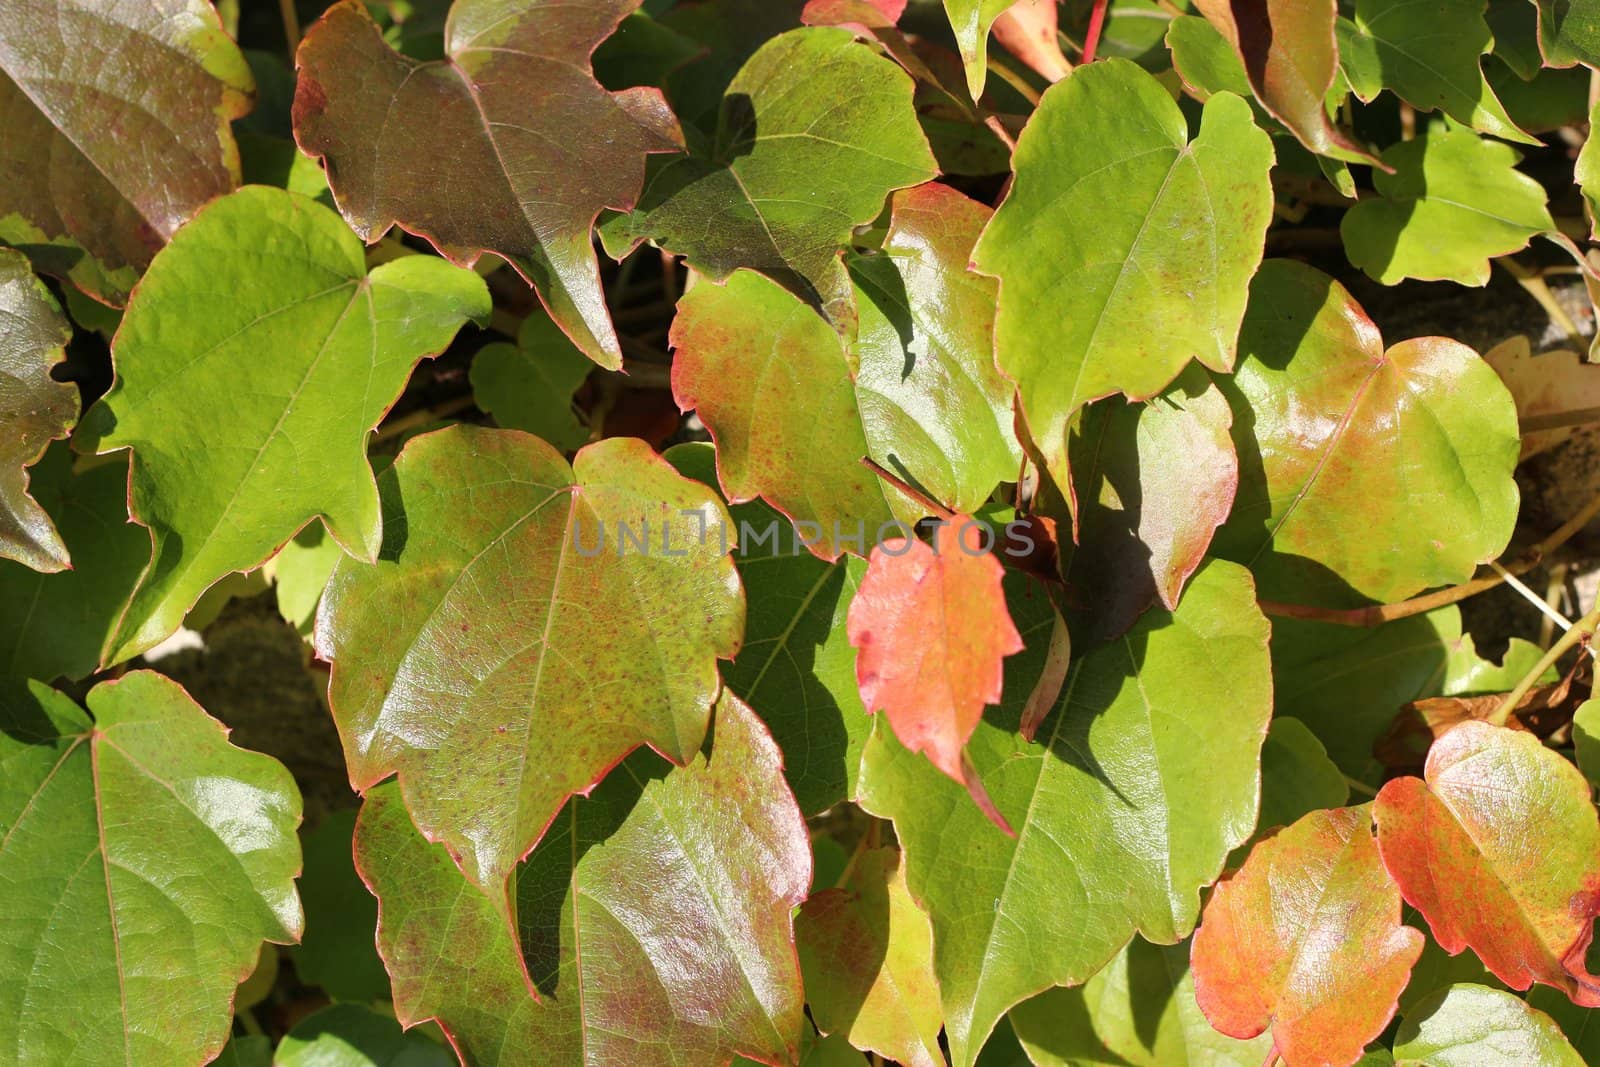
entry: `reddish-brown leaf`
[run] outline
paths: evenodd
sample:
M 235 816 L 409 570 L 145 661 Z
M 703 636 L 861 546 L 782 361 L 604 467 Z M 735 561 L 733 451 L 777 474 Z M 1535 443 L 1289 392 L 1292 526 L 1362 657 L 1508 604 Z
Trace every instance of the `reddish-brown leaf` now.
M 964 747 L 981 718 L 985 705 L 1000 701 L 1004 658 L 1021 650 L 1023 645 L 1004 602 L 1002 565 L 981 544 L 980 524 L 959 514 L 937 528 L 932 545 L 906 537 L 887 540 L 875 548 L 847 618 L 848 642 L 859 651 L 855 673 L 867 712 L 886 711 L 895 735 L 908 750 L 923 752 L 944 774 L 967 786 L 977 803 L 1004 829 L 964 756 Z
M 644 181 L 646 153 L 673 149 L 676 124 L 657 90 L 605 91 L 593 78 L 588 57 L 641 0 L 589 0 L 581 4 L 528 0 L 512 9 L 493 0 L 462 0 L 451 9 L 444 60 L 422 63 L 393 51 L 359 2 L 336 4 L 308 33 L 296 56 L 300 74 L 294 106 L 295 134 L 303 150 L 324 160 L 335 199 L 351 227 L 370 243 L 396 225 L 427 237 L 450 259 L 469 265 L 487 250 L 505 257 L 535 286 L 554 319 L 592 359 L 610 368 L 620 366 L 620 351 L 601 287 L 590 230 L 602 208 L 632 209 Z
M 238 184 L 240 162 L 230 123 L 249 111 L 254 82 L 249 67 L 207 0 L 143 0 L 137 3 L 59 3 L 52 0 L 18 0 L 3 7 L 0 52 L 0 242 L 23 248 L 42 270 L 65 277 L 100 300 L 120 305 L 154 254 L 197 209 Z
M 1260 102 L 1310 149 L 1320 154 L 1343 154 L 1371 160 L 1363 150 L 1329 122 L 1324 101 L 1339 66 L 1335 30 L 1338 12 L 1335 0 L 1196 0 L 1196 6 L 1235 48 L 1243 62 L 1253 90 Z
M 1241 871 L 1218 885 L 1205 909 L 1191 952 L 1196 1000 L 1213 1027 L 1227 1036 L 1248 1040 L 1271 1027 L 1275 1046 L 1287 1067 L 1355 1063 L 1367 1043 L 1387 1027 L 1425 941 L 1420 932 L 1402 925 L 1400 893 L 1381 865 L 1366 807 L 1314 811 L 1255 847 Z
M 1519 991 L 1537 982 L 1563 989 L 1579 1005 L 1600 1008 L 1600 981 L 1585 971 L 1583 958 L 1591 940 L 1593 917 L 1600 912 L 1600 826 L 1587 783 L 1573 765 L 1528 734 L 1472 720 L 1449 731 L 1429 751 L 1425 780 L 1409 777 L 1386 783 L 1374 804 L 1381 857 L 1408 900 L 1427 920 L 1438 944 L 1453 955 L 1470 946 L 1497 977 Z
M 1058 31 L 1058 6 L 1055 0 L 1020 0 L 997 17 L 991 28 L 995 39 L 1027 66 L 1052 83 L 1061 80 L 1073 69 L 1060 49 Z

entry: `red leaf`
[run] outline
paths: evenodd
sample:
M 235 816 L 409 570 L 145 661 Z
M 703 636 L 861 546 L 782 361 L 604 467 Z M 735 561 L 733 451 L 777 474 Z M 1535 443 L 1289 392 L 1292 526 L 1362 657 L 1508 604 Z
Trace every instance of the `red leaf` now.
M 1196 1000 L 1213 1027 L 1227 1036 L 1248 1040 L 1271 1027 L 1275 1046 L 1287 1066 L 1354 1063 L 1388 1024 L 1425 941 L 1420 932 L 1401 924 L 1400 893 L 1380 864 L 1366 807 L 1314 811 L 1255 847 L 1241 871 L 1217 886 L 1205 910 L 1191 953 Z
M 1584 957 L 1592 936 L 1592 919 L 1600 910 L 1600 824 L 1585 780 L 1574 766 L 1529 734 L 1472 720 L 1449 731 L 1429 751 L 1424 781 L 1410 776 L 1386 783 L 1374 803 L 1381 857 L 1409 902 L 1425 916 L 1439 945 L 1453 955 L 1470 946 L 1495 975 L 1517 991 L 1537 982 L 1563 989 L 1576 1004 L 1600 1008 L 1600 981 L 1584 971 Z
M 868 713 L 884 709 L 897 738 L 911 751 L 921 751 L 945 774 L 968 787 L 975 801 L 1001 828 L 1011 832 L 986 797 L 963 752 L 987 705 L 1000 701 L 1004 658 L 1021 650 L 1023 644 L 1004 603 L 1001 564 L 980 544 L 982 525 L 959 513 L 936 529 L 933 545 L 902 538 L 887 540 L 873 550 L 865 576 L 848 612 L 848 642 L 859 651 L 855 673 Z

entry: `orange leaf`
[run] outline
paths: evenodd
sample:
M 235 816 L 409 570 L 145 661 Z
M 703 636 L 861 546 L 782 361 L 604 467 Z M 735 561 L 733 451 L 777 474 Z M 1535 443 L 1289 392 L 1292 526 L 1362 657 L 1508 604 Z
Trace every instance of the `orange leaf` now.
M 979 722 L 985 705 L 1001 699 L 1003 658 L 1022 650 L 1022 643 L 1004 602 L 1001 564 L 988 550 L 983 525 L 959 513 L 936 529 L 933 545 L 903 538 L 888 539 L 873 550 L 865 576 L 848 612 L 848 642 L 858 650 L 857 681 L 867 711 L 885 710 L 897 738 L 910 750 L 923 752 L 943 773 L 963 784 L 995 823 L 1010 831 L 992 807 L 964 755 L 964 747 Z
M 1534 981 L 1563 989 L 1576 1004 L 1600 1008 L 1600 981 L 1584 972 L 1584 957 L 1592 936 L 1592 919 L 1600 910 L 1600 826 L 1587 783 L 1577 769 L 1530 734 L 1471 720 L 1452 729 L 1431 746 L 1423 779 L 1408 777 L 1387 782 L 1374 803 L 1380 854 L 1408 901 L 1424 915 L 1438 944 L 1453 955 L 1470 946 L 1497 977 L 1516 990 L 1526 990 Z
M 1241 871 L 1218 885 L 1206 907 L 1190 953 L 1197 1003 L 1215 1030 L 1238 1039 L 1253 1038 L 1271 1026 L 1275 1046 L 1288 1066 L 1353 1063 L 1387 1026 L 1425 941 L 1420 932 L 1401 924 L 1400 893 L 1380 863 L 1366 807 L 1314 811 L 1255 846 Z

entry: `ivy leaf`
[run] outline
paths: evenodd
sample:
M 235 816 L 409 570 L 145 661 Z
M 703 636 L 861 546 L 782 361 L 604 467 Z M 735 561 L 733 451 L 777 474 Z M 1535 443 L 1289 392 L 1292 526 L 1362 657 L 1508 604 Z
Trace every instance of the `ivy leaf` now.
M 1581 63 L 1595 69 L 1600 69 L 1600 4 L 1593 0 L 1535 0 L 1538 8 L 1539 48 L 1547 65 L 1562 68 Z
M 1552 1067 L 1583 1067 L 1584 1060 L 1576 1053 L 1551 1018 L 1510 993 L 1474 984 L 1456 984 L 1437 991 L 1407 1013 L 1396 1036 L 1394 1051 L 1396 1067 L 1487 1067 L 1491 1064 L 1521 1063 Z
M 590 232 L 602 208 L 631 209 L 644 182 L 646 154 L 673 149 L 676 123 L 655 89 L 610 94 L 593 79 L 588 56 L 640 0 L 597 0 L 578 7 L 553 0 L 534 0 L 511 7 L 493 0 L 463 0 L 451 9 L 442 61 L 419 62 L 392 50 L 360 2 L 337 3 L 307 34 L 297 55 L 299 75 L 294 108 L 296 138 L 303 150 L 324 160 L 339 207 L 355 232 L 371 243 L 396 225 L 425 236 L 452 260 L 469 266 L 486 250 L 505 257 L 535 288 L 556 322 L 590 358 L 606 367 L 620 367 L 621 354 L 602 291 Z
M 480 349 L 473 357 L 470 376 L 476 406 L 493 416 L 499 426 L 533 433 L 563 451 L 575 450 L 589 440 L 589 430 L 573 407 L 573 396 L 584 383 L 594 366 L 549 317 L 539 312 L 525 318 L 518 330 L 517 344 L 495 343 Z
M 944 0 L 944 7 L 950 22 L 965 69 L 968 92 L 974 102 L 981 98 L 985 86 L 988 66 L 987 53 L 990 32 L 995 21 L 1018 0 Z
M 857 653 L 856 674 L 864 707 L 869 712 L 884 711 L 900 743 L 910 751 L 924 753 L 934 766 L 970 791 L 976 804 L 1006 832 L 1011 830 L 989 801 L 963 748 L 987 706 L 1000 701 L 1004 658 L 1022 650 L 1022 641 L 1008 612 L 1002 585 L 1004 570 L 982 539 L 993 535 L 970 517 L 958 514 L 936 528 L 932 545 L 914 538 L 887 539 L 873 549 L 864 578 L 849 609 L 846 632 Z
M 1296 0 L 1271 0 L 1246 6 L 1242 24 L 1229 0 L 1197 0 L 1196 8 L 1216 27 L 1235 51 L 1244 66 L 1249 86 L 1269 113 L 1285 125 L 1311 152 L 1357 162 L 1370 161 L 1369 154 L 1329 122 L 1326 99 L 1339 71 L 1340 53 L 1335 41 L 1337 5 L 1329 0 L 1307 4 Z M 1168 33 L 1187 33 L 1177 25 L 1185 19 L 1175 19 Z
M 1065 57 L 1060 46 L 1058 6 L 1056 0 L 1019 0 L 995 19 L 992 27 L 995 38 L 1014 56 L 1045 80 L 1054 84 L 1071 73 L 1073 66 Z
M 974 267 L 1002 280 L 995 341 L 1001 367 L 1017 384 L 1024 418 L 1058 484 L 1067 484 L 1066 429 L 1072 414 L 1089 401 L 1118 392 L 1143 400 L 1162 392 L 1193 357 L 1215 371 L 1231 370 L 1248 280 L 1260 261 L 1272 200 L 1267 174 L 1272 161 L 1271 139 L 1254 125 L 1249 105 L 1228 93 L 1206 101 L 1199 136 L 1190 143 L 1182 112 L 1158 81 L 1128 61 L 1110 60 L 1087 65 L 1047 91 L 1017 143 L 1014 184 L 973 252 Z
M 1384 349 L 1377 328 L 1343 287 L 1312 267 L 1284 259 L 1266 262 L 1252 283 L 1236 374 L 1220 383 L 1233 405 L 1241 474 L 1233 516 L 1215 537 L 1216 554 L 1251 565 L 1264 597 L 1295 602 L 1349 600 L 1356 594 L 1386 602 L 1470 578 L 1477 565 L 1498 556 L 1510 539 L 1519 495 L 1512 477 L 1519 446 L 1515 403 L 1492 369 L 1470 348 L 1445 338 L 1418 338 Z
M 1196 998 L 1204 1014 L 1222 1034 L 1251 1039 L 1270 1027 L 1275 1047 L 1287 1063 L 1351 1063 L 1386 1028 L 1425 940 L 1420 932 L 1402 924 L 1400 893 L 1383 868 L 1372 833 L 1370 812 L 1365 806 L 1315 811 L 1254 847 L 1242 870 L 1218 884 L 1208 902 L 1192 948 Z
M 1600 1007 L 1600 982 L 1584 971 L 1584 956 L 1592 937 L 1593 919 L 1600 907 L 1600 826 L 1587 784 L 1577 768 L 1530 735 L 1471 720 L 1436 740 L 1428 753 L 1425 780 L 1405 777 L 1386 783 L 1373 806 L 1383 860 L 1409 902 L 1425 916 L 1436 941 L 1452 955 L 1470 946 L 1494 975 L 1514 989 L 1525 990 L 1534 982 L 1553 985 L 1584 1007 Z
M 1372 102 L 1385 87 L 1421 112 L 1437 110 L 1463 124 L 1500 138 L 1538 146 L 1539 141 L 1519 128 L 1506 111 L 1481 70 L 1481 57 L 1492 48 L 1493 37 L 1484 16 L 1485 0 L 1436 0 L 1430 3 L 1395 4 L 1381 0 L 1355 0 L 1353 19 L 1338 19 L 1338 60 L 1353 91 L 1364 102 Z
M 1215 880 L 1229 851 L 1249 837 L 1256 815 L 1259 755 L 1270 712 L 1266 621 L 1258 612 L 1249 575 L 1236 565 L 1215 561 L 1197 572 L 1177 612 L 1149 611 L 1121 640 L 1075 656 L 1060 699 L 1033 744 L 1016 734 L 1023 704 L 1046 656 L 1055 613 L 1042 593 L 1021 596 L 1031 579 L 1008 576 L 1009 608 L 1027 648 L 1008 661 L 1004 703 L 981 722 L 966 747 L 985 789 L 1018 836 L 1006 837 L 969 803 L 964 791 L 877 723 L 863 758 L 859 801 L 871 812 L 892 819 L 905 856 L 909 889 L 933 919 L 936 967 L 954 1067 L 970 1067 L 997 1021 L 1011 1006 L 1052 986 L 1081 983 L 1100 970 L 1135 931 L 1157 943 L 1175 943 L 1189 934 L 1199 914 L 1199 889 Z
M 355 812 L 343 810 L 329 814 L 312 832 L 302 835 L 305 861 L 300 884 L 305 912 L 305 933 L 294 955 L 297 976 L 305 983 L 319 986 L 335 1001 L 367 1002 L 390 999 L 390 983 L 374 944 L 377 921 L 377 904 L 354 870 L 352 851 Z
M 300 935 L 301 915 L 293 880 L 301 861 L 294 830 L 300 819 L 300 797 L 288 772 L 273 759 L 228 745 L 225 731 L 176 684 L 153 672 L 137 671 L 94 687 L 87 699 L 92 718 L 66 696 L 36 683 L 0 696 L 0 870 L 8 921 L 0 927 L 0 969 L 13 978 L 0 985 L 0 1048 L 11 1063 L 102 1064 L 110 1054 L 128 1062 L 201 1063 L 215 1057 L 227 1041 L 234 989 L 253 969 L 262 940 L 288 944 Z
M 875 220 L 890 192 L 925 182 L 937 175 L 934 158 L 915 117 L 912 80 L 892 62 L 857 42 L 850 30 L 814 26 L 785 33 L 762 46 L 735 77 L 722 104 L 714 145 L 707 156 L 687 155 L 654 167 L 637 211 L 611 220 L 602 230 L 608 250 L 619 257 L 646 238 L 720 282 L 739 268 L 757 269 L 818 306 L 847 334 L 851 324 L 850 281 L 838 253 L 855 228 Z
M 452 1067 L 457 1062 L 450 1052 L 419 1031 L 406 1032 L 394 1018 L 360 1004 L 337 1004 L 313 1013 L 302 1020 L 283 1038 L 272 1061 L 275 1067 Z
M 335 213 L 294 193 L 252 185 L 208 205 L 155 259 L 130 304 L 113 348 L 118 381 L 85 418 L 80 434 L 90 451 L 134 450 L 129 503 L 136 521 L 150 528 L 153 557 L 102 656 L 106 665 L 126 660 L 170 636 L 205 590 L 228 573 L 256 568 L 307 522 L 318 515 L 344 550 L 370 560 L 382 539 L 378 498 L 366 454 L 367 436 L 400 393 L 419 358 L 443 350 L 464 320 L 486 321 L 491 307 L 482 279 L 431 256 L 407 256 L 367 272 L 361 246 Z M 218 410 L 228 411 L 229 448 L 215 448 Z
M 1063 569 L 1080 605 L 1092 610 L 1094 635 L 1103 638 L 1117 637 L 1157 600 L 1169 610 L 1176 607 L 1185 583 L 1201 563 L 1216 529 L 1229 517 L 1239 477 L 1237 456 L 1229 431 L 1233 417 L 1227 401 L 1202 368 L 1191 365 L 1167 391 L 1144 405 L 1111 398 L 1089 407 L 1071 431 L 1068 448 L 1077 510 L 1078 542 Z
M 50 371 L 65 359 L 65 346 L 73 334 L 70 325 L 47 287 L 33 275 L 28 259 L 14 250 L 0 248 L 0 558 L 18 561 L 39 572 L 59 572 L 70 566 L 68 549 L 48 515 L 29 494 L 27 467 L 40 459 L 51 440 L 66 437 L 79 413 L 78 390 L 73 384 L 54 380 Z
M 759 500 L 730 507 L 731 518 L 737 525 L 737 564 L 748 604 L 743 643 L 734 659 L 721 668 L 725 685 L 760 716 L 783 752 L 784 772 L 804 816 L 816 815 L 854 794 L 862 747 L 869 731 L 869 719 L 861 703 L 855 676 L 856 653 L 847 641 L 847 612 L 867 566 L 863 559 L 846 555 L 829 564 L 796 544 L 800 532 L 779 512 Z M 716 488 L 715 454 L 709 444 L 693 443 L 671 448 L 665 456 L 681 474 Z
M 716 660 L 734 655 L 742 632 L 745 602 L 728 550 L 727 515 L 711 492 L 677 474 L 637 438 L 615 438 L 584 448 L 570 466 L 550 445 L 525 434 L 462 425 L 415 438 L 380 480 L 389 535 L 375 565 L 347 558 L 336 569 L 319 608 L 317 654 L 333 665 L 328 698 L 341 735 L 353 786 L 364 792 L 396 772 L 407 807 L 423 834 L 446 845 L 466 875 L 511 914 L 509 877 L 571 795 L 588 791 L 625 754 L 644 743 L 681 765 L 700 749 L 717 686 Z
M 254 84 L 249 66 L 206 0 L 173 0 L 122 7 L 52 4 L 32 0 L 9 10 L 7 40 L 0 44 L 0 109 L 7 135 L 0 153 L 0 241 L 26 251 L 42 270 L 67 278 L 103 302 L 120 305 L 154 253 L 197 209 L 239 183 L 239 158 L 229 123 L 249 111 Z
M 1271 1045 L 1270 1035 L 1242 1041 L 1215 1032 L 1196 1004 L 1187 942 L 1172 946 L 1156 946 L 1136 936 L 1111 962 L 1081 987 L 1056 987 L 1013 1008 L 1008 1016 L 1032 1063 L 1040 1067 L 1168 1067 L 1173 1064 L 1203 1064 L 1207 1067 L 1260 1067 Z
M 850 544 L 861 554 L 898 520 L 913 521 L 923 514 L 918 504 L 884 485 L 860 464 L 865 455 L 918 484 L 925 494 L 957 509 L 981 507 L 999 481 L 1016 478 L 1022 456 L 1012 428 L 1011 385 L 1000 375 L 993 358 L 994 283 L 966 269 L 971 248 L 990 212 L 946 186 L 930 184 L 896 194 L 882 254 L 851 259 L 859 326 L 854 344 L 847 344 L 804 304 L 769 278 L 747 271 L 736 272 L 724 285 L 696 285 L 680 303 L 670 339 L 677 351 L 672 384 L 680 408 L 697 410 L 718 444 L 719 473 L 728 498 L 739 503 L 760 495 L 807 529 L 817 554 L 833 560 Z
M 55 520 L 66 546 L 75 554 L 74 569 L 45 575 L 13 561 L 0 561 L 0 679 L 84 677 L 94 671 L 101 649 L 148 559 L 149 537 L 127 521 L 127 463 L 117 460 L 74 474 L 66 444 L 53 446 L 34 469 L 33 492 Z
M 932 960 L 932 937 L 928 919 L 909 895 L 898 850 L 883 847 L 860 854 L 845 885 L 816 892 L 804 903 L 796 920 L 796 940 L 810 1010 L 822 1033 L 847 1035 L 851 1045 L 911 1067 L 942 1067 L 945 1061 L 938 1042 L 942 1021 Z
M 1277 828 L 1291 825 L 1304 816 L 1319 810 L 1344 806 L 1349 798 L 1348 784 L 1338 768 L 1329 758 L 1321 741 L 1298 719 L 1280 714 L 1272 719 L 1261 759 L 1261 799 L 1255 837 L 1260 840 Z
M 1465 285 L 1487 285 L 1491 259 L 1523 249 L 1534 235 L 1555 229 L 1541 185 L 1514 169 L 1521 156 L 1510 146 L 1481 138 L 1467 130 L 1433 128 L 1423 135 L 1388 148 L 1381 157 L 1394 173 L 1375 172 L 1373 181 L 1379 197 L 1363 199 L 1347 212 L 1339 227 L 1351 262 L 1377 281 L 1391 286 L 1406 278 L 1455 281 Z
M 1249 77 L 1238 51 L 1220 31 L 1203 17 L 1194 15 L 1181 15 L 1171 19 L 1167 29 L 1166 38 L 1174 70 L 1179 76 L 1186 90 L 1203 102 L 1218 92 L 1227 91 L 1248 99 L 1254 95 Z
M 281 549 L 269 564 L 279 613 L 288 622 L 305 638 L 311 635 L 316 612 L 323 591 L 334 568 L 345 553 L 320 522 L 305 527 Z
M 735 1051 L 775 1064 L 797 1058 L 803 999 L 790 916 L 805 896 L 811 872 L 806 829 L 783 782 L 778 751 L 751 712 L 726 694 L 718 703 L 711 757 L 699 756 L 660 777 L 659 761 L 635 756 L 605 778 L 588 798 L 573 798 L 517 875 L 519 937 L 488 898 L 466 887 L 443 847 L 429 845 L 410 821 L 393 785 L 371 791 L 357 825 L 357 864 L 380 901 L 379 945 L 394 981 L 396 1014 L 405 1025 L 435 1017 L 467 1063 L 725 1063 Z

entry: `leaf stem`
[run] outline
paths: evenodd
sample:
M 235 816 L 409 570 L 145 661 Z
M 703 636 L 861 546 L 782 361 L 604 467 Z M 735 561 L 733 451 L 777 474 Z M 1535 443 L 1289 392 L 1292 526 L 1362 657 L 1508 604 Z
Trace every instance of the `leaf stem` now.
M 375 432 L 371 440 L 373 444 L 389 440 L 404 433 L 409 430 L 458 413 L 474 406 L 473 396 L 467 395 L 446 400 L 432 406 L 419 409 L 384 425 Z
M 989 72 L 1005 82 L 1033 106 L 1037 106 L 1042 95 L 1018 73 L 997 59 L 991 51 L 986 57 L 986 65 Z
M 954 517 L 954 512 L 929 496 L 924 492 L 914 487 L 885 468 L 870 457 L 862 457 L 860 462 L 870 470 L 879 478 L 927 509 L 927 511 L 943 520 L 948 521 Z
M 1593 608 L 1560 637 L 1540 660 L 1504 698 L 1487 720 L 1496 725 L 1504 726 L 1517 705 L 1544 673 L 1557 663 L 1560 658 L 1575 645 L 1586 643 L 1600 625 L 1600 606 Z
M 295 6 L 295 0 L 279 0 L 279 8 L 287 44 L 287 49 L 291 62 L 300 42 L 301 34 L 298 16 Z
M 1503 584 L 1503 574 L 1491 572 L 1462 584 L 1401 602 L 1350 609 L 1332 609 L 1263 600 L 1259 602 L 1261 610 L 1269 616 L 1292 618 L 1356 627 L 1374 627 L 1393 620 L 1420 614 L 1463 600 Z M 1504 573 L 1519 576 L 1535 568 L 1547 557 L 1573 537 L 1600 513 L 1600 494 L 1596 494 L 1581 510 L 1545 539 L 1533 546 L 1518 559 L 1502 565 Z
M 1086 64 L 1094 60 L 1101 35 L 1108 5 L 1108 0 L 1094 0 L 1094 6 L 1091 13 L 1085 39 L 1081 62 Z
M 1348 775 L 1343 775 L 1344 780 L 1351 791 L 1370 797 L 1375 797 L 1378 791 L 1366 784 Z

